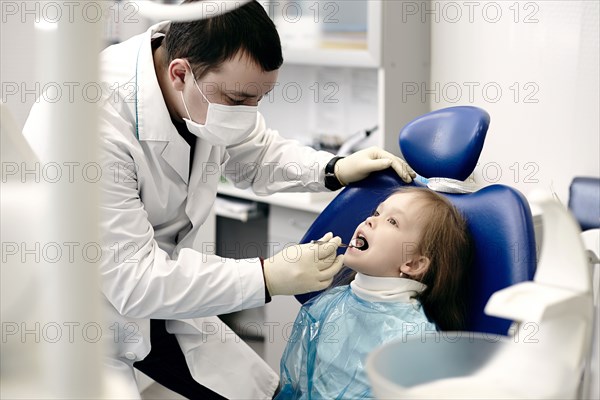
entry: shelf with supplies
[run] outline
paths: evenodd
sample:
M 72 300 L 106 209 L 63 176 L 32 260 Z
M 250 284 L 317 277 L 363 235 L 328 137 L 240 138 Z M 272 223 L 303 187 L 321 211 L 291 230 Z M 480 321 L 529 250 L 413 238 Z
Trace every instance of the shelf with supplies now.
M 300 192 L 278 193 L 267 196 L 260 196 L 255 194 L 249 189 L 240 189 L 229 183 L 219 183 L 217 194 L 240 199 L 248 200 L 256 202 L 279 206 L 286 208 L 316 213 L 320 213 L 329 203 L 336 196 L 338 192 Z M 218 211 L 216 215 L 221 215 Z
M 284 62 L 299 65 L 327 66 L 334 67 L 352 67 L 375 68 L 378 66 L 378 61 L 366 51 L 360 51 L 349 49 L 340 49 L 336 50 L 321 48 L 314 49 L 305 49 L 301 50 L 297 49 L 283 50 Z
M 377 126 L 378 130 L 366 140 L 356 144 L 352 151 L 375 145 L 400 156 L 398 134 L 403 127 L 415 118 L 431 110 L 428 99 L 423 100 L 421 93 L 409 93 L 407 88 L 421 87 L 429 81 L 430 51 L 430 22 L 415 18 L 404 18 L 406 12 L 403 1 L 367 0 L 327 0 L 319 1 L 297 0 L 282 0 L 275 2 L 264 0 L 263 5 L 274 22 L 281 38 L 284 60 L 276 87 L 260 107 L 271 128 L 278 130 L 283 136 L 319 147 L 322 138 L 329 142 L 344 143 L 357 132 Z
M 381 33 L 380 25 L 382 5 L 380 0 L 359 0 L 347 1 L 333 0 L 312 2 L 300 0 L 285 0 L 280 2 L 262 1 L 263 5 L 273 20 L 280 34 L 285 62 L 301 65 L 311 65 L 353 67 L 379 67 L 381 63 L 380 51 Z
M 266 204 L 246 199 L 242 199 L 238 197 L 225 196 L 219 195 L 215 201 L 214 209 L 217 216 L 224 217 L 237 220 L 244 223 L 256 218 L 265 217 L 268 213 L 268 207 Z

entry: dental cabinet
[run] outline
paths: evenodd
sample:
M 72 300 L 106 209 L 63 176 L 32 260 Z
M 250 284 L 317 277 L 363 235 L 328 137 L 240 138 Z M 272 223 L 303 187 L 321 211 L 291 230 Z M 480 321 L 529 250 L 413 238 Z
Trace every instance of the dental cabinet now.
M 417 18 L 403 18 L 408 11 L 404 2 L 375 0 L 338 1 L 277 0 L 260 1 L 275 23 L 281 38 L 284 60 L 276 87 L 261 102 L 260 109 L 270 128 L 278 130 L 283 136 L 334 152 L 336 148 L 358 132 L 374 129 L 374 133 L 358 144 L 358 148 L 378 146 L 398 155 L 397 139 L 399 130 L 414 118 L 429 111 L 428 100 L 416 95 L 408 95 L 412 88 L 419 88 L 429 80 L 430 62 L 430 23 Z

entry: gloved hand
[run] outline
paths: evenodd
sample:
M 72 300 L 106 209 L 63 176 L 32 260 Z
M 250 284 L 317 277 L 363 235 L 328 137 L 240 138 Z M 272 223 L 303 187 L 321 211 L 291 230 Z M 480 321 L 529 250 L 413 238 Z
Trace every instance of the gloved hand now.
M 329 233 L 319 240 L 327 242 L 323 244 L 306 244 L 290 246 L 268 259 L 264 259 L 264 273 L 266 285 L 271 296 L 280 295 L 290 295 L 301 294 L 324 289 L 330 285 L 334 276 L 342 267 L 343 255 L 336 256 L 336 251 L 341 242 L 340 237 L 333 237 L 333 233 Z
M 334 173 L 341 184 L 345 186 L 350 183 L 364 179 L 372 172 L 381 170 L 392 167 L 404 182 L 410 183 L 416 176 L 415 172 L 411 169 L 405 161 L 394 155 L 377 147 L 370 147 L 338 160 L 334 167 Z

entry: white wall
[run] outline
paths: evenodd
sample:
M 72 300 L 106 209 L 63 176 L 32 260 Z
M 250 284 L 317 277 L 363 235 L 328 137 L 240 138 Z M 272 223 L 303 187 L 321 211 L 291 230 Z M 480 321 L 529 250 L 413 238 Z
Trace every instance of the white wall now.
M 56 21 L 61 20 L 55 15 L 60 15 L 62 19 L 73 18 L 83 15 L 103 26 L 106 45 L 117 40 L 124 40 L 147 29 L 152 23 L 139 14 L 135 3 L 129 1 L 118 3 L 112 1 L 94 2 L 92 7 L 84 8 L 83 3 L 72 3 L 60 1 L 46 2 L 29 2 L 0 0 L 1 17 L 0 32 L 0 100 L 6 103 L 17 124 L 18 128 L 22 129 L 30 110 L 37 98 L 41 97 L 44 88 L 59 88 L 65 96 L 69 94 L 70 82 L 46 82 L 38 79 L 45 67 L 45 60 L 36 59 L 36 54 L 41 52 L 41 38 L 52 33 L 35 30 L 34 25 L 35 21 Z M 95 13 L 99 6 L 102 6 L 102 15 L 96 18 Z
M 34 16 L 25 17 L 21 15 L 6 15 L 7 2 L 2 2 L 2 21 L 0 25 L 0 101 L 6 103 L 20 130 L 22 128 L 30 109 L 39 94 L 39 90 L 35 91 L 35 76 L 36 66 L 35 55 L 37 48 L 35 41 L 34 22 Z M 31 94 L 23 90 L 33 90 Z
M 462 2 L 432 1 L 427 10 L 419 9 L 412 18 L 430 18 L 432 25 L 432 67 L 430 88 L 439 96 L 426 95 L 432 110 L 455 105 L 475 105 L 485 109 L 491 114 L 491 125 L 475 176 L 477 182 L 487 184 L 498 182 L 516 187 L 526 194 L 536 186 L 549 190 L 551 184 L 564 204 L 568 199 L 568 187 L 574 175 L 600 176 L 599 77 L 599 1 L 530 1 Z
M 430 19 L 432 32 L 431 79 L 416 96 L 421 96 L 431 109 L 470 104 L 482 107 L 491 114 L 492 123 L 475 177 L 479 183 L 488 184 L 497 182 L 512 185 L 527 194 L 534 186 L 549 189 L 551 183 L 563 202 L 567 201 L 568 186 L 573 176 L 584 175 L 599 176 L 600 131 L 599 116 L 599 2 L 595 0 L 585 1 L 433 1 L 428 5 L 422 1 L 406 2 L 403 16 L 398 16 L 399 24 L 404 19 Z M 20 90 L 15 96 L 5 93 L 5 84 L 13 82 L 28 89 L 35 88 L 35 68 L 41 65 L 34 60 L 35 43 L 32 15 L 9 17 L 0 25 L 1 49 L 0 77 L 3 85 L 2 94 L 20 127 L 24 122 L 36 96 Z M 138 24 L 123 21 L 128 14 L 124 12 L 117 35 L 124 38 L 144 29 L 148 22 L 142 21 Z

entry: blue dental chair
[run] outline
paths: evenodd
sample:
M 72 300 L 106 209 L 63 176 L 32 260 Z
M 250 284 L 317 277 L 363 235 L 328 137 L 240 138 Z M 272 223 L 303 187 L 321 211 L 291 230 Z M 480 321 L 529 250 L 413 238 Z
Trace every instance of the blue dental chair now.
M 590 229 L 600 228 L 600 178 L 594 177 L 575 177 L 572 181 L 569 190 L 569 200 L 568 207 L 571 211 L 579 224 L 583 232 Z
M 483 311 L 488 300 L 493 293 L 508 286 L 527 280 L 533 280 L 536 264 L 535 242 L 532 218 L 529 206 L 523 195 L 514 189 L 503 185 L 491 185 L 469 194 L 443 194 L 464 214 L 472 238 L 474 250 L 472 268 L 471 313 L 466 330 L 471 331 L 507 335 L 511 321 L 485 315 Z M 477 163 L 489 125 L 490 117 L 484 110 L 474 107 L 459 106 L 434 111 L 417 118 L 404 127 L 400 133 L 399 141 L 401 150 L 406 160 L 419 176 L 428 178 L 449 178 L 463 181 L 471 174 Z M 320 215 L 306 233 L 301 243 L 320 238 L 329 231 L 341 237 L 344 243 L 348 243 L 357 225 L 361 222 L 395 189 L 406 184 L 391 171 L 376 172 L 366 179 L 344 188 Z M 318 293 L 310 293 L 296 297 L 303 303 Z M 418 180 L 408 185 L 415 186 L 426 186 Z

